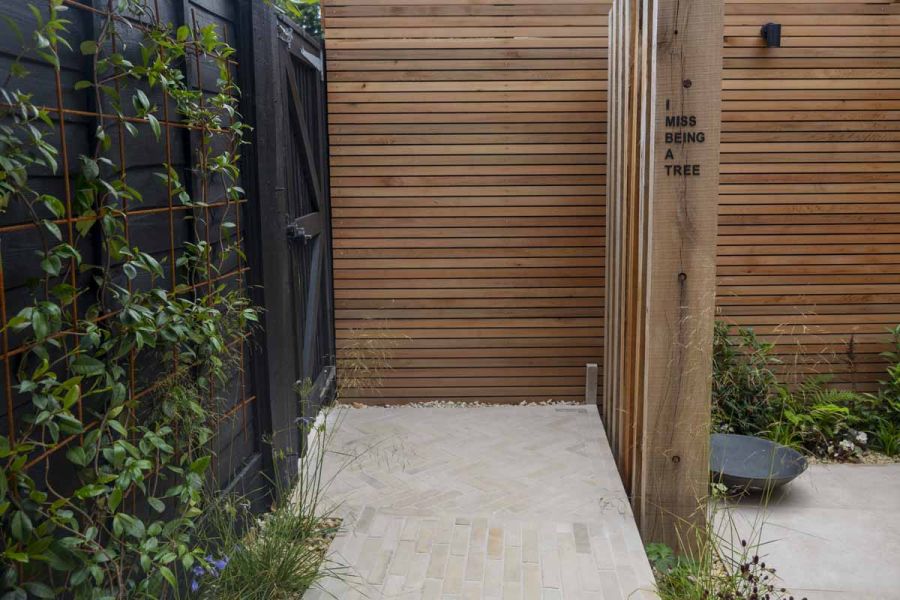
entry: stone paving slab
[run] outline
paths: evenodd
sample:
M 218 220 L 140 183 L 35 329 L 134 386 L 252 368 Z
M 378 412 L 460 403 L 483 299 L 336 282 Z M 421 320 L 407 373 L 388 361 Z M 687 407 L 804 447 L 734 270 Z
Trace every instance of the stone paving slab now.
M 730 510 L 731 520 L 739 538 L 749 538 L 755 534 L 763 544 L 760 550 L 763 559 L 777 569 L 782 580 L 798 598 L 806 597 L 810 600 L 900 600 L 900 465 L 815 464 L 795 481 L 779 490 L 766 502 L 754 495 L 743 498 Z
M 343 598 L 550 600 L 609 600 L 654 598 L 652 574 L 596 410 L 570 406 L 519 406 L 472 408 L 396 408 L 336 409 L 328 418 L 331 438 L 325 463 L 326 501 L 344 520 L 345 530 L 330 547 L 330 559 L 349 568 L 347 581 L 329 580 L 322 589 L 308 592 L 304 599 Z

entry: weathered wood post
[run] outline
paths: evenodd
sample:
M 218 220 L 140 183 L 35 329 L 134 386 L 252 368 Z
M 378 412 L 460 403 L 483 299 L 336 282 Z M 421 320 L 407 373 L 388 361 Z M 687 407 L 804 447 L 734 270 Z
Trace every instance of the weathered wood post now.
M 640 520 L 644 538 L 676 545 L 678 529 L 706 518 L 697 501 L 708 494 L 708 454 L 714 309 L 721 102 L 723 0 L 657 0 L 652 44 L 655 49 L 652 71 L 652 149 L 647 153 L 650 191 L 649 240 L 650 263 L 647 302 L 647 376 Z
M 708 493 L 708 459 L 718 196 L 723 13 L 723 0 L 618 0 L 610 14 L 610 130 L 607 238 L 607 355 L 605 361 L 604 413 L 611 441 L 645 541 L 660 541 L 677 548 L 694 537 L 688 530 L 706 516 L 700 505 Z

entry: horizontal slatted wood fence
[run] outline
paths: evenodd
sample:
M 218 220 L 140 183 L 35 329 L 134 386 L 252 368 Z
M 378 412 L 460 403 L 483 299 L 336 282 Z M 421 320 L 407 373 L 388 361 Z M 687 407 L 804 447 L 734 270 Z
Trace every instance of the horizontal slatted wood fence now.
M 381 390 L 356 393 L 363 400 L 390 402 L 444 398 L 511 402 L 582 397 L 584 363 L 603 361 L 607 3 L 598 1 L 325 0 L 333 196 L 337 335 L 344 347 L 369 334 L 373 344 L 395 347 Z M 719 315 L 777 342 L 785 380 L 815 371 L 835 373 L 837 383 L 872 390 L 882 373 L 887 326 L 900 322 L 900 65 L 900 5 L 891 1 L 773 2 L 725 0 L 723 111 L 717 278 Z M 783 48 L 765 48 L 758 29 L 769 20 L 783 24 Z
M 718 255 L 718 302 L 722 315 L 731 322 L 752 327 L 766 339 L 777 342 L 784 379 L 791 380 L 816 372 L 833 373 L 835 383 L 871 391 L 884 376 L 884 361 L 877 355 L 886 348 L 886 329 L 900 322 L 900 5 L 896 1 L 786 2 L 753 2 L 726 0 L 722 152 Z M 758 32 L 767 21 L 782 24 L 782 48 L 766 48 Z
M 323 8 L 327 43 L 336 320 L 340 362 L 362 344 L 388 347 L 393 368 L 372 373 L 382 384 L 346 392 L 352 399 L 382 403 L 437 399 L 502 402 L 584 399 L 585 363 L 598 363 L 603 349 L 604 186 L 607 4 L 592 1 L 506 0 L 502 2 L 436 1 L 325 0 Z

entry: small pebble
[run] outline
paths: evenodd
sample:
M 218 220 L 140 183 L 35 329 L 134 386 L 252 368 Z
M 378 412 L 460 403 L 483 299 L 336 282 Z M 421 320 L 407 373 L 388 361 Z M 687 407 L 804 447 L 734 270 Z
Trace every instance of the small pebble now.
M 387 408 L 403 408 L 407 407 L 424 408 L 488 408 L 502 406 L 512 406 L 508 404 L 494 403 L 486 403 L 478 401 L 467 402 L 465 401 L 453 401 L 435 400 L 433 401 L 413 402 L 405 404 L 390 404 L 378 407 Z M 519 403 L 519 406 L 584 406 L 584 403 L 569 401 L 561 401 L 550 399 L 545 401 L 533 402 L 523 401 Z M 379 405 L 370 405 L 358 402 L 354 402 L 349 405 L 356 409 L 362 409 Z

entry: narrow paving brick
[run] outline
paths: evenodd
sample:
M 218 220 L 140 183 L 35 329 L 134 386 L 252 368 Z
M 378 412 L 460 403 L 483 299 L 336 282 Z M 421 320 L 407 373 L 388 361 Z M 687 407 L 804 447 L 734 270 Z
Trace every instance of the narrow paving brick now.
M 443 578 L 449 553 L 449 544 L 433 544 L 430 560 L 426 574 L 426 578 Z
M 370 570 L 366 579 L 368 583 L 375 585 L 381 585 L 384 581 L 387 575 L 388 568 L 393 557 L 393 550 L 382 550 L 377 556 Z
M 469 552 L 467 556 L 464 578 L 469 581 L 482 581 L 484 577 L 484 567 L 486 558 L 483 550 Z
M 582 523 L 573 523 L 573 533 L 575 544 L 576 552 L 583 554 L 591 554 L 591 549 L 589 535 L 587 526 Z
M 467 581 L 463 583 L 462 600 L 481 600 L 483 597 L 483 592 L 481 584 L 476 582 Z
M 465 556 L 450 556 L 447 563 L 442 590 L 443 595 L 456 595 L 462 592 L 464 570 L 465 568 Z
M 522 600 L 523 597 L 522 592 L 522 585 L 518 582 L 506 582 L 504 584 L 502 598 L 504 600 Z
M 390 566 L 389 573 L 392 575 L 404 575 L 409 572 L 415 551 L 415 545 L 414 541 L 404 540 L 397 543 L 397 548 Z
M 404 582 L 404 590 L 421 590 L 425 582 L 427 570 L 430 560 L 430 555 L 426 553 L 416 553 L 411 560 L 410 567 L 406 574 Z
M 524 600 L 541 600 L 541 583 L 540 568 L 538 564 L 525 564 L 523 568 L 523 592 Z
M 430 519 L 422 523 L 419 529 L 415 548 L 416 552 L 430 552 L 433 541 L 434 529 L 436 526 L 436 520 Z
M 521 547 L 517 546 L 506 546 L 504 550 L 504 584 L 508 582 L 520 582 L 522 574 Z
M 487 552 L 488 558 L 501 558 L 503 555 L 503 530 L 496 527 L 491 527 L 488 533 Z
M 457 524 L 454 526 L 451 540 L 450 553 L 457 556 L 465 556 L 468 550 L 470 534 L 470 527 L 466 525 Z
M 528 563 L 538 563 L 539 561 L 538 534 L 536 529 L 530 527 L 523 530 L 523 562 Z
M 485 566 L 484 587 L 484 593 L 486 598 L 497 598 L 501 597 L 503 585 L 503 560 L 486 560 Z

